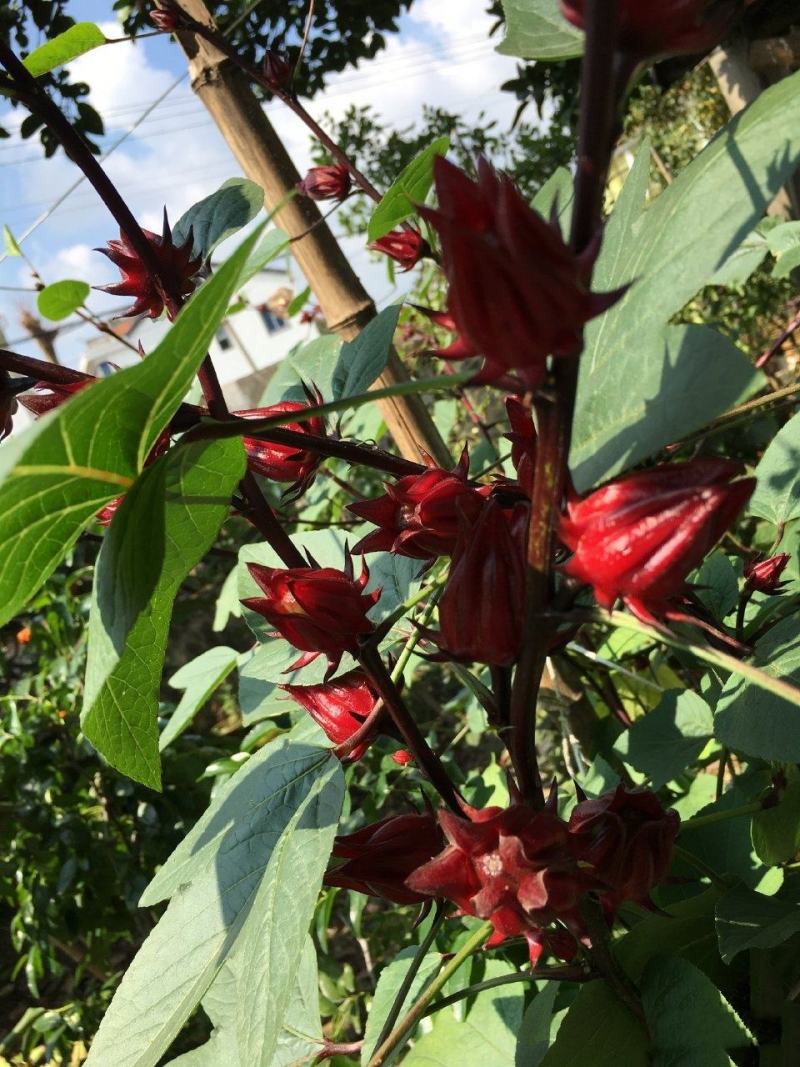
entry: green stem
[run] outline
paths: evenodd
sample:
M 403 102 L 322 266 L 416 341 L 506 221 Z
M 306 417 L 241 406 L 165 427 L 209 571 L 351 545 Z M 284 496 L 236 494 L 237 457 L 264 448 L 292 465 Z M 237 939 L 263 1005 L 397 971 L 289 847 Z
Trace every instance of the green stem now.
M 471 985 L 430 1005 L 423 1013 L 423 1018 L 438 1011 L 484 991 L 505 985 L 523 982 L 550 981 L 579 981 L 588 980 L 591 976 L 584 968 L 572 966 L 541 968 L 536 970 L 503 975 Z
M 736 818 L 753 815 L 763 810 L 762 803 L 757 801 L 731 809 L 714 812 L 704 815 L 696 816 L 682 823 L 680 829 L 681 834 L 687 831 L 714 824 Z
M 394 1028 L 401 1010 L 409 994 L 412 985 L 422 963 L 432 945 L 445 917 L 445 901 L 436 901 L 435 907 L 436 911 L 427 934 L 418 947 L 410 966 L 399 988 L 374 1047 L 378 1050 L 390 1035 Z
M 484 922 L 471 936 L 462 947 L 442 969 L 437 976 L 420 996 L 388 1037 L 383 1041 L 365 1067 L 381 1067 L 392 1052 L 403 1044 L 425 1013 L 425 1009 L 467 959 L 481 947 L 492 933 L 492 923 Z
M 591 941 L 590 959 L 620 999 L 637 1019 L 646 1026 L 646 1021 L 638 990 L 622 969 L 612 951 L 610 934 L 601 904 L 597 898 L 591 894 L 585 894 L 579 902 L 578 907 Z

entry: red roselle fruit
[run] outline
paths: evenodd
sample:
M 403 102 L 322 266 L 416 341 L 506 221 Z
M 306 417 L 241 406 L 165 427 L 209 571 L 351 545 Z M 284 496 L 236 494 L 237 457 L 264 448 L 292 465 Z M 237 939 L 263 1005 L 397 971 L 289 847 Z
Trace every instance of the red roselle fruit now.
M 505 810 L 495 806 L 482 810 L 465 807 L 465 819 L 443 810 L 437 816 L 448 843 L 442 852 L 408 876 L 406 886 L 417 893 L 454 901 L 463 913 L 490 920 L 495 928 L 488 946 L 498 945 L 508 937 L 524 936 L 528 943 L 531 963 L 535 965 L 546 947 L 562 958 L 571 959 L 578 948 L 574 937 L 551 935 L 545 928 L 557 919 L 575 932 L 583 932 L 577 905 L 580 894 L 598 886 L 595 879 L 581 868 L 572 853 L 567 825 L 551 811 L 534 812 L 524 804 L 514 804 Z
M 760 592 L 766 594 L 774 594 L 779 591 L 784 584 L 781 580 L 781 576 L 791 557 L 788 553 L 783 553 L 757 563 L 751 562 L 744 569 L 745 585 L 748 590 Z
M 441 241 L 443 268 L 449 284 L 448 311 L 460 338 L 440 355 L 453 360 L 482 354 L 485 362 L 476 382 L 514 382 L 524 390 L 537 389 L 545 376 L 547 356 L 574 357 L 579 350 L 584 324 L 610 307 L 622 293 L 593 294 L 589 290 L 589 278 L 598 247 L 596 243 L 578 257 L 566 245 L 556 222 L 548 223 L 532 209 L 510 179 L 497 173 L 484 158 L 479 160 L 477 182 L 441 156 L 433 163 L 439 208 L 419 207 L 419 213 L 437 229 Z
M 428 458 L 429 469 L 422 474 L 403 477 L 393 485 L 386 484 L 386 496 L 349 505 L 347 509 L 357 516 L 375 524 L 378 528 L 356 544 L 353 551 L 359 553 L 386 551 L 416 559 L 427 560 L 452 553 L 456 544 L 460 520 L 465 519 L 471 523 L 477 519 L 484 502 L 478 491 L 468 481 L 469 458 L 466 446 L 454 471 L 445 471 Z
M 653 793 L 647 790 L 627 790 L 621 785 L 595 800 L 584 800 L 575 807 L 569 821 L 570 842 L 576 856 L 605 887 L 600 896 L 607 910 L 612 914 L 623 900 L 647 905 L 652 889 L 665 879 L 671 864 L 675 839 L 679 830 L 680 818 L 676 812 L 665 810 Z
M 288 89 L 291 83 L 292 75 L 292 68 L 287 58 L 281 53 L 271 50 L 267 50 L 264 56 L 262 64 L 262 71 L 265 84 L 272 92 L 280 93 Z
M 37 383 L 32 391 L 19 396 L 19 403 L 37 417 L 43 415 L 59 406 L 82 389 L 92 384 L 91 380 L 87 379 L 68 383 L 57 384 L 41 381 Z
M 728 460 L 710 458 L 659 467 L 620 478 L 581 499 L 571 500 L 560 527 L 561 540 L 574 554 L 563 568 L 568 574 L 593 586 L 598 603 L 608 609 L 621 597 L 633 613 L 646 622 L 666 613 L 672 601 L 685 592 L 686 578 L 712 548 L 745 505 L 755 487 L 755 478 L 734 479 L 743 472 L 739 464 Z
M 297 184 L 297 189 L 300 194 L 316 201 L 333 200 L 344 200 L 349 194 L 352 184 L 352 179 L 348 168 L 342 164 L 316 166 L 309 170 L 304 179 Z
M 425 631 L 425 636 L 437 643 L 443 652 L 455 659 L 508 667 L 517 659 L 520 646 L 523 620 L 525 581 L 525 548 L 528 508 L 525 504 L 517 504 L 512 511 L 505 511 L 495 499 L 490 498 L 484 503 L 477 523 L 463 521 L 445 589 L 439 604 L 440 632 Z
M 621 0 L 619 7 L 619 50 L 628 54 L 636 61 L 668 54 L 694 54 L 710 51 L 724 38 L 736 18 L 752 0 L 643 0 Z M 580 29 L 584 28 L 585 0 L 561 0 L 561 9 L 568 21 Z
M 323 653 L 329 660 L 328 677 L 334 673 L 344 652 L 357 654 L 360 640 L 375 629 L 367 614 L 380 598 L 380 589 L 365 595 L 364 589 L 369 579 L 369 571 L 364 563 L 360 579 L 354 580 L 352 560 L 347 552 L 344 572 L 331 568 L 276 568 L 249 563 L 247 568 L 264 595 L 241 600 L 245 606 L 264 617 L 287 640 L 304 653 L 290 669 L 299 669 Z
M 353 670 L 326 683 L 306 686 L 285 684 L 279 687 L 285 691 L 299 704 L 324 731 L 327 737 L 337 746 L 349 740 L 361 727 L 374 708 L 378 698 L 364 673 L 359 670 Z M 348 758 L 352 760 L 359 760 L 367 750 L 374 737 L 370 737 L 351 751 Z
M 341 866 L 327 872 L 324 881 L 327 886 L 338 886 L 370 895 L 379 896 L 398 904 L 409 904 L 425 902 L 428 893 L 412 890 L 406 883 L 409 876 L 443 848 L 444 839 L 436 819 L 431 812 L 410 814 L 387 818 L 351 834 L 335 838 L 333 858 L 346 860 Z
M 243 441 L 250 471 L 273 481 L 294 483 L 288 494 L 296 497 L 307 490 L 312 483 L 322 459 L 319 454 L 289 445 L 280 444 L 244 436 Z M 308 402 L 284 401 L 267 407 L 233 412 L 236 416 L 247 419 L 260 419 L 303 410 L 324 403 L 320 392 L 307 390 Z M 296 432 L 324 436 L 326 432 L 324 420 L 317 415 L 301 422 L 288 422 L 283 428 Z
M 371 250 L 385 254 L 397 263 L 403 271 L 409 271 L 423 258 L 430 255 L 430 248 L 420 232 L 414 228 L 393 230 L 368 245 Z
M 535 468 L 537 437 L 530 409 L 515 397 L 509 396 L 505 400 L 507 414 L 511 427 L 511 432 L 503 436 L 512 443 L 511 459 L 517 474 L 519 485 L 528 497 L 532 494 Z
M 149 15 L 150 20 L 157 28 L 163 32 L 173 32 L 179 28 L 180 22 L 177 12 L 166 10 L 157 9 L 150 12 Z
M 118 317 L 146 315 L 153 319 L 157 318 L 167 306 L 169 317 L 173 317 L 176 309 L 169 304 L 188 296 L 195 287 L 194 278 L 202 264 L 201 258 L 192 258 L 193 238 L 191 231 L 181 246 L 174 245 L 165 209 L 161 236 L 147 230 L 142 231 L 152 249 L 160 268 L 160 280 L 155 278 L 144 264 L 124 233 L 120 233 L 120 240 L 109 240 L 107 247 L 95 249 L 108 257 L 119 269 L 122 275 L 121 282 L 95 287 L 111 295 L 135 297 L 134 304 Z

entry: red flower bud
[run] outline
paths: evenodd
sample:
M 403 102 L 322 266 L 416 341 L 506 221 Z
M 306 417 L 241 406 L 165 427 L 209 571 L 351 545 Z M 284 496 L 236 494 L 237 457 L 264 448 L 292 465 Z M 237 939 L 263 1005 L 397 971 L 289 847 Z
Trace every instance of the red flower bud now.
M 340 201 L 345 199 L 350 192 L 352 181 L 348 168 L 342 164 L 319 166 L 310 169 L 303 180 L 297 184 L 298 193 L 316 201 L 321 201 L 331 199 Z
M 580 894 L 597 886 L 596 880 L 585 874 L 572 854 L 566 823 L 549 811 L 535 812 L 525 805 L 515 804 L 505 810 L 494 806 L 480 811 L 466 807 L 467 819 L 442 810 L 437 817 L 449 843 L 445 850 L 407 877 L 406 885 L 415 892 L 454 901 L 463 913 L 491 920 L 495 930 L 488 944 L 497 945 L 508 937 L 523 936 L 528 940 L 531 962 L 535 965 L 549 939 L 544 927 L 558 919 L 576 931 L 583 932 L 576 906 Z M 568 948 L 559 942 L 549 944 L 552 951 L 574 955 L 574 940 Z
M 596 246 L 578 258 L 565 244 L 556 223 L 549 224 L 532 209 L 510 179 L 497 173 L 484 158 L 478 161 L 478 178 L 476 182 L 442 156 L 433 163 L 439 208 L 420 207 L 418 212 L 438 230 L 442 246 L 443 266 L 449 284 L 448 309 L 461 338 L 441 355 L 454 360 L 481 353 L 485 361 L 478 380 L 487 383 L 512 376 L 525 390 L 538 388 L 545 374 L 547 356 L 572 357 L 579 349 L 584 324 L 611 306 L 622 293 L 592 294 L 587 286 Z
M 510 513 L 503 510 L 496 499 L 488 498 L 475 525 L 463 520 L 444 592 L 439 604 L 440 633 L 425 633 L 453 658 L 501 666 L 511 665 L 518 656 L 522 629 L 526 572 L 525 549 L 528 509 L 526 505 L 517 505 Z
M 568 574 L 593 586 L 598 603 L 609 610 L 620 596 L 635 615 L 648 622 L 668 609 L 670 601 L 684 592 L 686 577 L 704 558 L 745 505 L 755 487 L 755 479 L 746 478 L 730 481 L 743 471 L 737 463 L 721 459 L 697 459 L 686 463 L 667 465 L 623 477 L 581 499 L 569 503 L 567 517 L 561 520 L 560 538 L 575 554 L 563 568 Z
M 392 760 L 399 766 L 403 767 L 413 762 L 413 755 L 407 749 L 400 749 L 392 754 Z
M 374 628 L 367 614 L 380 598 L 380 589 L 365 595 L 363 591 L 370 576 L 365 564 L 359 579 L 354 581 L 352 561 L 348 552 L 344 572 L 330 567 L 280 569 L 249 563 L 248 569 L 264 595 L 245 599 L 241 603 L 266 618 L 286 640 L 305 653 L 290 669 L 299 669 L 323 653 L 329 660 L 328 676 L 334 672 L 344 652 L 357 654 L 359 638 L 371 633 Z
M 297 496 L 306 490 L 312 483 L 322 458 L 319 454 L 289 445 L 280 444 L 244 436 L 243 441 L 248 460 L 248 468 L 254 473 L 274 481 L 295 483 L 289 493 Z M 324 402 L 322 395 L 318 392 L 309 394 L 309 402 L 283 401 L 268 407 L 233 412 L 236 416 L 247 419 L 259 419 L 290 412 L 301 411 Z M 317 415 L 303 421 L 287 423 L 283 428 L 296 432 L 325 436 L 325 421 Z
M 37 417 L 43 415 L 61 405 L 73 395 L 92 383 L 89 379 L 59 384 L 42 381 L 36 383 L 32 392 L 19 396 L 19 403 Z
M 430 248 L 418 230 L 414 229 L 398 229 L 390 232 L 368 245 L 371 250 L 385 254 L 398 263 L 403 271 L 409 271 L 423 258 L 430 255 Z
M 574 854 L 581 863 L 590 865 L 594 876 L 608 887 L 599 895 L 611 913 L 625 900 L 647 904 L 651 890 L 665 878 L 670 868 L 674 843 L 681 820 L 676 812 L 665 810 L 653 793 L 647 790 L 627 790 L 621 785 L 595 800 L 583 800 L 573 811 L 568 825 Z
M 621 0 L 619 7 L 619 49 L 637 61 L 669 54 L 695 54 L 709 51 L 723 39 L 737 16 L 749 0 L 684 0 Z M 561 0 L 561 9 L 567 20 L 580 29 L 584 28 L 584 0 Z
M 503 436 L 512 443 L 511 458 L 521 487 L 528 496 L 532 495 L 535 469 L 537 436 L 530 409 L 515 397 L 509 396 L 505 401 L 506 409 L 512 432 Z
M 267 50 L 264 56 L 262 67 L 264 82 L 271 91 L 280 94 L 290 87 L 292 76 L 292 67 L 284 55 L 273 50 Z
M 308 712 L 311 717 L 324 731 L 327 737 L 336 745 L 342 744 L 351 738 L 363 724 L 375 706 L 377 696 L 364 673 L 359 670 L 353 670 L 326 683 L 304 686 L 287 684 L 280 687 Z M 351 750 L 348 759 L 357 760 L 363 756 L 371 742 L 371 738 Z
M 773 594 L 779 591 L 782 585 L 781 575 L 791 558 L 789 554 L 783 553 L 757 563 L 753 562 L 747 564 L 744 571 L 745 583 L 748 590 L 756 591 L 767 594 Z
M 400 479 L 393 485 L 386 484 L 387 494 L 378 498 L 348 505 L 348 510 L 374 524 L 379 528 L 365 537 L 354 547 L 354 552 L 388 551 L 411 558 L 427 560 L 452 553 L 456 545 L 460 517 L 464 516 L 472 523 L 478 518 L 483 502 L 479 492 L 468 483 L 469 456 L 465 447 L 460 460 L 454 471 L 445 471 L 430 462 L 430 469 L 419 475 L 409 475 Z
M 168 10 L 157 9 L 150 12 L 149 15 L 150 21 L 160 30 L 164 32 L 174 32 L 179 28 L 180 22 L 179 17 L 177 12 Z
M 201 258 L 192 259 L 193 239 L 191 232 L 182 246 L 175 246 L 165 210 L 162 236 L 147 230 L 142 231 L 152 249 L 160 269 L 160 278 L 156 279 L 144 264 L 124 233 L 120 233 L 120 240 L 109 241 L 107 248 L 94 249 L 108 257 L 119 269 L 122 275 L 121 282 L 95 288 L 112 295 L 134 297 L 136 302 L 119 317 L 142 315 L 146 313 L 153 319 L 157 318 L 165 308 L 165 300 L 176 300 L 189 295 L 194 289 L 193 279 L 202 265 Z
M 300 324 L 310 324 L 317 320 L 322 320 L 323 316 L 321 308 L 319 305 L 312 305 L 312 306 L 304 310 L 300 313 L 299 320 Z
M 430 860 L 443 847 L 444 839 L 432 813 L 427 812 L 387 818 L 354 833 L 336 838 L 333 851 L 334 858 L 347 860 L 344 864 L 326 874 L 324 881 L 327 886 L 338 886 L 366 894 L 380 896 L 398 904 L 420 903 L 426 899 L 427 893 L 416 892 L 405 884 L 408 876 Z

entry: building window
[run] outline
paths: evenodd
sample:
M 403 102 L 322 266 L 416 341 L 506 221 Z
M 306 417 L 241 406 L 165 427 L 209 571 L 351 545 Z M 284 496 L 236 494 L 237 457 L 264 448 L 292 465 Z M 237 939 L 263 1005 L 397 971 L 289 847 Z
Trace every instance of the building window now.
M 279 331 L 286 327 L 286 321 L 282 318 L 269 310 L 265 305 L 259 309 L 263 321 L 269 334 L 271 334 Z
M 215 336 L 221 350 L 225 351 L 232 347 L 232 341 L 226 329 L 224 323 L 217 331 Z

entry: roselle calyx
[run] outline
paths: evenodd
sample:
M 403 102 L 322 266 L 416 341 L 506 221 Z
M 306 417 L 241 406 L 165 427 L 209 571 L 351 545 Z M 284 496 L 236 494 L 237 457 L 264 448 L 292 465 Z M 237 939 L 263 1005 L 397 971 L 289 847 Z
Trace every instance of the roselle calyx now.
M 546 948 L 562 958 L 570 959 L 577 949 L 576 937 L 547 931 L 547 927 L 557 920 L 570 929 L 583 932 L 577 904 L 581 894 L 597 887 L 597 881 L 580 866 L 572 853 L 567 825 L 551 810 L 537 812 L 518 802 L 506 809 L 491 807 L 481 810 L 465 806 L 463 818 L 448 811 L 439 811 L 438 819 L 448 843 L 441 852 L 407 877 L 406 885 L 414 892 L 455 902 L 462 913 L 489 920 L 495 929 L 487 945 L 496 946 L 509 937 L 526 937 L 531 961 L 534 966 Z
M 574 357 L 579 350 L 584 324 L 614 304 L 623 291 L 597 295 L 589 290 L 590 272 L 599 247 L 595 243 L 579 257 L 563 241 L 558 223 L 548 223 L 532 209 L 509 178 L 496 172 L 485 159 L 478 160 L 476 181 L 443 157 L 436 157 L 434 170 L 438 209 L 420 206 L 418 211 L 438 232 L 442 248 L 442 264 L 448 283 L 448 313 L 459 334 L 458 340 L 440 354 L 450 360 L 482 355 L 485 361 L 476 382 L 505 382 L 510 378 L 525 390 L 537 389 L 545 376 L 547 356 Z
M 621 785 L 595 800 L 584 800 L 575 807 L 569 821 L 570 842 L 576 856 L 604 887 L 599 895 L 608 913 L 612 915 L 623 901 L 630 901 L 647 905 L 653 888 L 665 879 L 672 861 L 673 847 L 681 823 L 677 812 L 665 810 L 655 795 L 647 789 L 627 790 Z
M 285 55 L 274 50 L 267 50 L 262 61 L 262 73 L 264 82 L 271 91 L 279 94 L 288 90 L 291 84 L 292 76 L 292 67 Z
M 444 592 L 439 603 L 439 632 L 426 631 L 425 636 L 438 644 L 443 653 L 457 660 L 509 667 L 517 658 L 522 638 L 525 586 L 525 546 L 529 507 L 519 503 L 511 510 L 503 509 L 497 499 L 490 497 L 482 505 L 479 517 L 474 523 L 463 518 Z
M 347 552 L 344 571 L 333 568 L 275 568 L 249 562 L 248 570 L 264 595 L 241 600 L 245 606 L 264 617 L 282 636 L 303 653 L 290 669 L 298 669 L 322 654 L 329 660 L 328 677 L 334 673 L 344 653 L 357 654 L 360 641 L 375 629 L 367 614 L 380 598 L 380 588 L 366 595 L 364 589 L 369 579 L 369 571 L 364 563 L 359 579 L 354 579 L 352 560 Z
M 637 62 L 668 55 L 705 53 L 711 50 L 726 36 L 736 18 L 752 0 L 645 0 L 620 0 L 618 49 Z M 561 10 L 568 21 L 580 29 L 584 28 L 585 0 L 561 0 Z
M 354 833 L 336 837 L 333 850 L 333 858 L 346 860 L 343 864 L 327 872 L 323 884 L 351 889 L 368 895 L 379 896 L 398 904 L 423 903 L 427 898 L 427 893 L 415 891 L 406 884 L 410 875 L 429 861 L 444 846 L 444 838 L 434 815 L 428 812 L 385 818 Z
M 744 570 L 745 586 L 747 590 L 759 592 L 770 595 L 779 592 L 784 583 L 781 580 L 781 575 L 791 559 L 790 554 L 783 553 L 758 562 L 752 562 L 746 565 Z
M 133 306 L 120 313 L 119 318 L 146 314 L 152 319 L 158 318 L 166 307 L 171 318 L 175 315 L 176 305 L 193 292 L 195 285 L 194 279 L 202 264 L 202 259 L 193 257 L 193 237 L 191 231 L 181 246 L 173 243 L 171 230 L 165 209 L 161 236 L 143 228 L 142 233 L 147 241 L 159 266 L 159 278 L 153 275 L 122 231 L 119 240 L 110 240 L 105 248 L 94 249 L 108 257 L 119 269 L 122 275 L 121 281 L 96 288 L 111 295 L 134 297 Z
M 701 458 L 684 463 L 665 465 L 620 478 L 581 499 L 571 499 L 560 525 L 560 538 L 574 554 L 562 569 L 568 574 L 593 586 L 598 603 L 609 610 L 619 598 L 643 621 L 651 622 L 668 612 L 672 603 L 686 592 L 686 578 L 722 536 L 746 504 L 756 485 L 755 479 L 737 477 L 744 472 L 739 464 L 725 459 Z
M 517 474 L 517 479 L 522 490 L 530 497 L 533 490 L 537 443 L 537 436 L 531 412 L 517 397 L 509 396 L 505 400 L 506 411 L 512 431 L 503 436 L 512 443 L 511 460 Z
M 292 497 L 298 496 L 307 490 L 312 483 L 322 460 L 322 455 L 296 447 L 244 436 L 243 440 L 249 470 L 272 481 L 293 483 L 287 494 Z M 307 390 L 307 402 L 285 401 L 266 407 L 232 412 L 238 417 L 248 419 L 261 419 L 283 414 L 302 411 L 324 402 L 320 390 Z M 282 428 L 296 432 L 324 436 L 326 432 L 324 420 L 317 415 L 300 422 L 288 422 Z
M 300 194 L 316 201 L 333 200 L 342 201 L 349 195 L 352 185 L 352 179 L 348 167 L 343 164 L 332 164 L 313 167 L 309 170 L 303 180 L 297 184 L 297 189 Z
M 393 230 L 369 244 L 370 250 L 384 254 L 396 262 L 403 272 L 411 270 L 422 259 L 430 255 L 430 248 L 420 232 L 414 228 Z
M 325 683 L 313 685 L 296 685 L 286 684 L 279 687 L 290 695 L 324 731 L 327 737 L 336 745 L 344 744 L 360 729 L 374 708 L 378 697 L 364 672 L 360 670 L 352 670 Z M 367 750 L 373 738 L 371 737 L 352 749 L 348 756 L 349 760 L 358 761 Z
M 54 383 L 43 381 L 37 382 L 33 389 L 19 396 L 19 403 L 37 417 L 41 416 L 58 407 L 71 397 L 84 388 L 92 384 L 91 378 L 67 383 Z
M 385 486 L 387 493 L 383 496 L 349 505 L 347 510 L 379 527 L 355 545 L 353 551 L 359 553 L 386 551 L 415 559 L 428 560 L 453 553 L 461 521 L 475 522 L 484 502 L 479 492 L 468 480 L 469 457 L 466 447 L 453 471 L 444 470 L 428 458 L 428 470 L 421 474 L 409 475 Z

